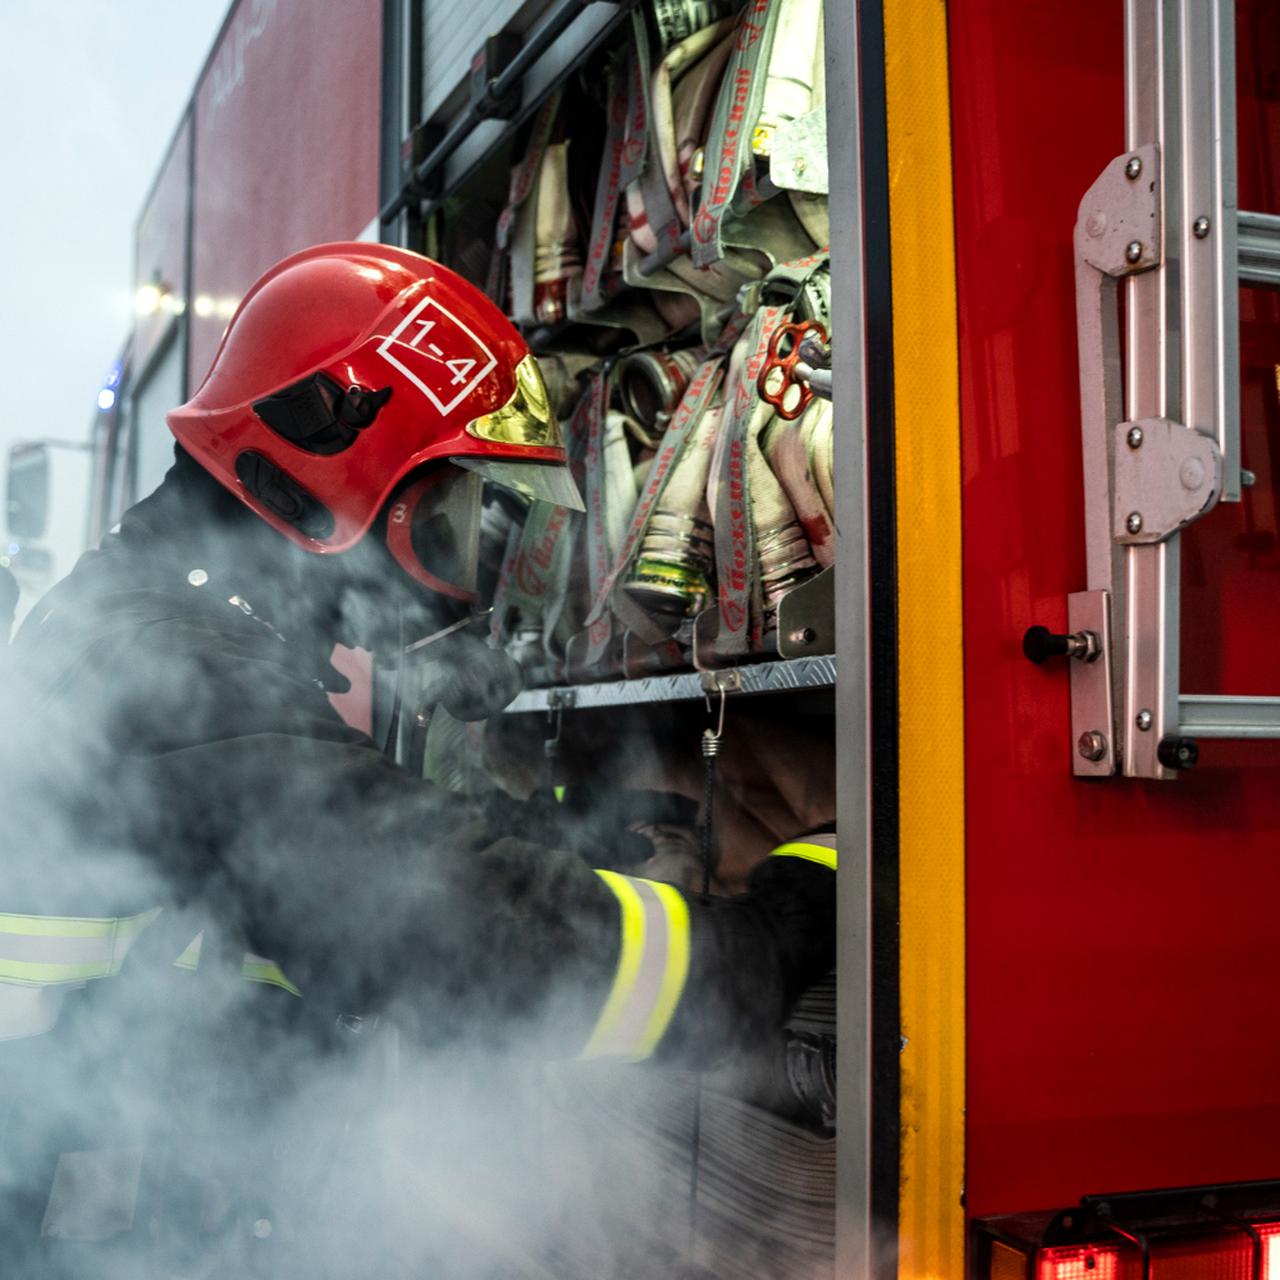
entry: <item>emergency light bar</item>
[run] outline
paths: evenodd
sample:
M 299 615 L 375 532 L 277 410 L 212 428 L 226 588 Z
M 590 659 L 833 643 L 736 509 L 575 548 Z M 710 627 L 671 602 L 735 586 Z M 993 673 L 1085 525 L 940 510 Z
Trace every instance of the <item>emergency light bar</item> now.
M 1010 1215 L 981 1220 L 973 1223 L 972 1280 L 1280 1280 L 1280 1180 L 1083 1198 L 1080 1208 L 1053 1213 Z

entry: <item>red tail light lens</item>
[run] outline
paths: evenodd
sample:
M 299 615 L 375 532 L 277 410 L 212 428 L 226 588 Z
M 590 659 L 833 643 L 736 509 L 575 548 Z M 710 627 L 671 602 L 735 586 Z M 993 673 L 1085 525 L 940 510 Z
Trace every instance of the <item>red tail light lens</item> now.
M 1039 1256 L 1036 1280 L 1122 1280 L 1119 1267 L 1119 1249 L 1108 1247 L 1085 1247 L 1054 1248 L 1042 1250 Z
M 1280 1280 L 1280 1219 L 1273 1212 L 1266 1221 L 1257 1217 L 1205 1220 L 1214 1210 L 1208 1206 L 1195 1221 L 1157 1223 L 1140 1230 L 1149 1243 L 1149 1280 Z M 985 1222 L 977 1231 L 974 1276 L 979 1280 L 1143 1280 L 1142 1255 L 1137 1243 L 1102 1236 L 1106 1224 L 1098 1223 L 1098 1238 L 1092 1243 L 1044 1246 L 1037 1242 L 1038 1231 L 1028 1218 L 999 1220 L 999 1235 L 984 1233 Z M 1261 1269 L 1255 1272 L 1257 1253 L 1255 1238 L 1261 1241 Z
M 1258 1226 L 1259 1233 L 1263 1239 L 1263 1259 L 1262 1280 L 1280 1280 L 1280 1222 Z

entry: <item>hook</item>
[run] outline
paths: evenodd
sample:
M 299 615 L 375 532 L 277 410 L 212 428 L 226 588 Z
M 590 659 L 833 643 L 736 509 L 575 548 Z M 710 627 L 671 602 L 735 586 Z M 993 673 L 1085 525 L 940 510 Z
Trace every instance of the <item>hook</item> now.
M 719 707 L 717 728 L 713 731 L 710 727 L 704 730 L 702 737 L 702 755 L 709 759 L 718 754 L 720 743 L 724 732 L 727 702 L 727 686 L 717 679 L 716 685 L 719 695 Z M 704 690 L 704 702 L 708 715 L 712 714 L 711 694 L 709 690 Z
M 558 699 L 549 702 L 547 714 L 548 724 L 554 724 L 554 735 L 546 740 L 545 745 L 548 754 L 552 754 L 554 749 L 558 748 L 562 735 L 564 704 Z

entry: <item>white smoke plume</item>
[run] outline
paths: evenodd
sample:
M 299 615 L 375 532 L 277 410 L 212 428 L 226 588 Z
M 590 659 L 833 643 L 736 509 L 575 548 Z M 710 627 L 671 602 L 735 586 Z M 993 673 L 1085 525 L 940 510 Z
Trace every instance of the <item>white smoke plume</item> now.
M 107 630 L 67 657 L 64 676 L 37 691 L 12 654 L 0 649 L 3 833 L 0 837 L 0 908 L 13 915 L 105 917 L 162 909 L 134 943 L 120 975 L 66 990 L 57 1024 L 46 1033 L 0 1042 L 0 1225 L 5 1275 L 26 1280 L 163 1280 L 554 1277 L 829 1276 L 835 1151 L 831 1138 L 740 1097 L 741 1077 L 703 1078 L 662 1067 L 554 1063 L 581 1048 L 583 992 L 529 980 L 538 1002 L 527 1019 L 497 996 L 487 1019 L 470 991 L 464 1018 L 431 958 L 464 945 L 479 967 L 538 961 L 512 942 L 521 919 L 494 910 L 488 936 L 464 937 L 431 895 L 429 851 L 454 833 L 424 829 L 421 860 L 390 858 L 384 806 L 401 802 L 396 778 L 369 797 L 364 849 L 334 847 L 353 838 L 317 742 L 309 771 L 264 733 L 206 779 L 182 767 L 190 726 L 212 722 L 237 685 L 206 677 L 198 644 L 182 663 Z M 310 965 L 275 956 L 303 996 L 244 978 L 243 959 L 263 915 L 275 912 L 328 950 Z M 406 972 L 386 974 L 387 999 L 330 1004 L 309 997 L 315 987 L 355 993 L 333 974 L 370 972 L 388 934 L 410 935 L 420 911 L 421 949 Z M 691 722 L 641 737 L 635 724 L 599 774 L 607 785 L 641 760 L 670 758 L 666 731 L 697 742 Z M 161 861 L 137 853 L 126 836 L 144 811 L 152 834 L 173 818 L 174 842 Z M 183 845 L 190 812 L 206 814 L 222 843 L 217 855 Z M 759 761 L 779 726 L 742 718 L 743 755 Z M 310 870 L 279 851 L 301 832 L 316 848 Z M 107 740 L 137 725 L 137 755 Z M 143 752 L 163 754 L 162 793 Z M 174 964 L 201 937 L 198 967 Z M 591 757 L 599 741 L 587 733 L 577 750 Z M 805 806 L 780 795 L 777 810 Z M 468 891 L 485 892 L 477 868 Z

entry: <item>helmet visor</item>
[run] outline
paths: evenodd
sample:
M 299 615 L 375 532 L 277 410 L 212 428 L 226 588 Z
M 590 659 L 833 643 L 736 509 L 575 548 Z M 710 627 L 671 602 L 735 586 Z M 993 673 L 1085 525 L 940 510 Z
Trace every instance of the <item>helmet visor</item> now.
M 562 464 L 489 459 L 469 457 L 451 458 L 456 465 L 480 476 L 485 480 L 514 492 L 527 501 L 540 501 L 577 511 L 585 511 L 585 505 L 567 465 Z
M 386 537 L 388 548 L 401 567 L 418 582 L 439 594 L 470 603 L 476 602 L 478 569 L 482 487 L 480 477 L 451 467 L 440 467 L 418 477 L 392 503 L 388 512 Z

